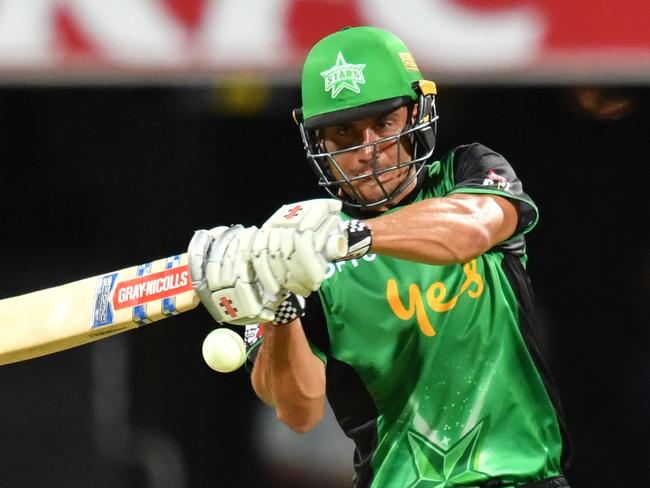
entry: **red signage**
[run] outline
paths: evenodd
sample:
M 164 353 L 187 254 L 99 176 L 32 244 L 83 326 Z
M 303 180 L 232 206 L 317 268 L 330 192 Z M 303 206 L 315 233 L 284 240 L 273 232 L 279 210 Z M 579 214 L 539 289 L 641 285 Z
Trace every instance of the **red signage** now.
M 615 73 L 620 69 L 650 74 L 650 3 L 646 0 L 629 0 L 622 2 L 583 0 L 298 0 L 132 0 L 128 2 L 49 0 L 30 2 L 23 0 L 1 0 L 0 5 L 0 77 L 24 73 L 87 74 L 110 72 L 116 74 L 206 74 L 210 76 L 244 71 L 297 80 L 305 54 L 315 41 L 327 34 L 347 25 L 374 25 L 393 31 L 409 45 L 420 67 L 435 78 L 442 74 L 473 76 L 479 73 L 579 73 L 583 69 Z
M 131 307 L 177 295 L 184 292 L 193 290 L 190 278 L 189 267 L 185 265 L 118 283 L 113 295 L 113 305 L 115 310 Z

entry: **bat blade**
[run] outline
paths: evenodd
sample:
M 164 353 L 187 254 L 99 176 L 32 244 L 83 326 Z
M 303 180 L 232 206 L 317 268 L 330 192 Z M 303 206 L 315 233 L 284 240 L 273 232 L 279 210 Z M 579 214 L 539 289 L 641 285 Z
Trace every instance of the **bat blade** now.
M 19 296 L 0 300 L 0 365 L 21 361 L 82 345 L 181 313 L 196 307 L 200 301 L 193 290 L 187 262 L 187 254 L 179 254 L 170 257 Z

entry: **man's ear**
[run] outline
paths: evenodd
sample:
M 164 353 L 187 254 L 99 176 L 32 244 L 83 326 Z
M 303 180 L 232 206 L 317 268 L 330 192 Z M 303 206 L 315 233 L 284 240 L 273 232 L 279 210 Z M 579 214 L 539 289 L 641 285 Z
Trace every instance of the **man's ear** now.
M 418 103 L 414 103 L 413 106 L 411 114 L 411 122 L 414 123 L 417 121 L 418 111 L 419 107 Z

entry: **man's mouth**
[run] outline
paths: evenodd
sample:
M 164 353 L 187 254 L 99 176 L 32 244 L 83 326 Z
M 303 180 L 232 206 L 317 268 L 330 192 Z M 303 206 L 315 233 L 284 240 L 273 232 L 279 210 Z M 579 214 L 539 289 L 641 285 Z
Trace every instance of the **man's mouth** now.
M 375 183 L 378 181 L 384 183 L 392 179 L 394 175 L 394 171 L 385 171 L 379 174 L 373 174 L 373 170 L 369 170 L 358 174 L 355 178 L 359 183 L 373 182 Z

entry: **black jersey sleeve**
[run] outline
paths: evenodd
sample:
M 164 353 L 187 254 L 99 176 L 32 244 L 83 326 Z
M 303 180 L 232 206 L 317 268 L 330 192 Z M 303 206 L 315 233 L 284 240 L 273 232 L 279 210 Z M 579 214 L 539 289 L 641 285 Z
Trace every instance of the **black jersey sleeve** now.
M 534 227 L 538 219 L 538 209 L 534 202 L 523 190 L 523 186 L 509 162 L 500 154 L 479 143 L 474 143 L 456 148 L 454 152 L 454 187 L 450 193 L 483 193 L 499 195 L 508 199 L 515 205 L 518 213 L 518 224 L 514 235 L 526 233 Z

